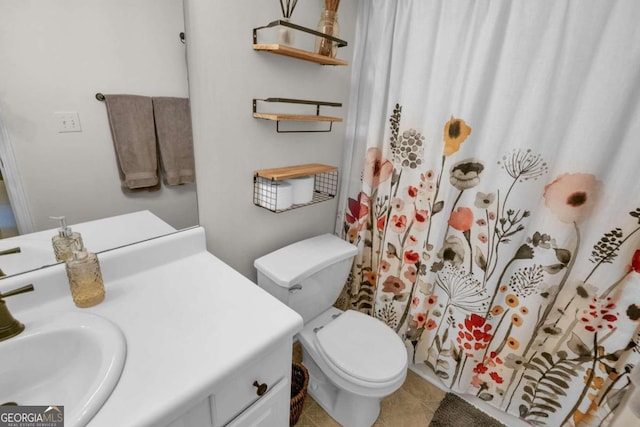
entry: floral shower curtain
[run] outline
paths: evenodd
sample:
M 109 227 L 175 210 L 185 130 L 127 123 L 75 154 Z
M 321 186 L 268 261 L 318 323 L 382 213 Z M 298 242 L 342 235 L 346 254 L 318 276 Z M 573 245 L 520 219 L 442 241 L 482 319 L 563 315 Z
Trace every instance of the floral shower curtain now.
M 629 374 L 640 358 L 640 182 L 636 175 L 640 153 L 640 1 L 623 0 L 613 2 L 557 0 L 516 1 L 480 0 L 374 0 L 360 3 L 353 71 L 353 80 L 337 232 L 361 249 L 337 305 L 366 312 L 387 323 L 404 339 L 416 368 L 432 371 L 446 386 L 460 393 L 472 394 L 532 425 L 608 425 L 630 385 Z

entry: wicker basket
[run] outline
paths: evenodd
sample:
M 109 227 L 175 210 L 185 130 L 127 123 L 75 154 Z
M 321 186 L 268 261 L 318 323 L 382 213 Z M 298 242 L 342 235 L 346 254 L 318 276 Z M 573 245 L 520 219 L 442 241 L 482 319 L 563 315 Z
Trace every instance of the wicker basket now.
M 290 426 L 294 426 L 298 421 L 303 409 L 304 400 L 306 396 L 309 379 L 309 375 L 307 370 L 301 363 L 293 362 L 292 365 L 291 388 L 290 411 Z

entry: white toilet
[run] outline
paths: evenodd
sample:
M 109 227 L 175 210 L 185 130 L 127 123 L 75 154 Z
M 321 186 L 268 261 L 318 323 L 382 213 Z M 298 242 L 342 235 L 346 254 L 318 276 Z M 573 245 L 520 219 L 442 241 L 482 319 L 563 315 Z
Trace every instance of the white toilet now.
M 408 364 L 407 351 L 401 339 L 392 329 L 377 319 L 353 310 L 342 311 L 332 307 L 348 276 L 357 248 L 334 235 L 326 234 L 292 244 L 257 259 L 254 263 L 258 273 L 258 285 L 279 299 L 301 315 L 304 322 L 304 329 L 297 335 L 303 350 L 303 362 L 310 373 L 309 392 L 316 402 L 339 423 L 346 427 L 369 427 L 376 421 L 380 410 L 380 400 L 398 389 L 405 380 Z

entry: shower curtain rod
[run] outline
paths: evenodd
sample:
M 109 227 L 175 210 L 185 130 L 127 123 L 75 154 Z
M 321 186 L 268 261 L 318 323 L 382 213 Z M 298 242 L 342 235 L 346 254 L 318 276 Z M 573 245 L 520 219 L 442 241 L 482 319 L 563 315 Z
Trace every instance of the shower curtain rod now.
M 96 93 L 96 95 L 95 96 L 97 100 L 101 101 L 105 101 L 105 96 L 101 93 Z

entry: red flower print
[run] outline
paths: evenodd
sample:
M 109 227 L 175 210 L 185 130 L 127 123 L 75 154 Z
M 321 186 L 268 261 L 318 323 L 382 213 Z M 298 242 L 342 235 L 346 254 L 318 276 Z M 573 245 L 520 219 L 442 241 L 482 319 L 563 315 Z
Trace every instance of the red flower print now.
M 420 178 L 422 181 L 429 180 L 433 179 L 435 174 L 434 173 L 432 170 L 430 170 L 425 173 L 421 173 L 420 176 Z
M 455 211 L 451 212 L 448 224 L 455 229 L 463 232 L 468 230 L 471 228 L 473 221 L 473 213 L 470 208 L 464 207 L 459 207 Z
M 393 295 L 398 295 L 405 289 L 405 285 L 400 278 L 394 276 L 390 276 L 383 282 L 383 292 L 389 292 L 395 294 Z
M 348 207 L 349 211 L 345 213 L 346 221 L 349 224 L 353 224 L 356 222 L 359 215 L 359 204 L 355 204 L 356 201 L 354 199 L 348 198 Z
M 406 263 L 415 264 L 419 261 L 420 257 L 420 254 L 411 250 L 409 250 L 404 252 L 404 260 Z
M 346 213 L 346 219 L 347 223 L 352 224 L 367 216 L 369 212 L 369 197 L 365 193 L 361 191 L 358 195 L 356 199 L 348 198 L 348 211 L 350 211 Z
M 376 224 L 377 228 L 379 231 L 383 231 L 385 227 L 386 220 L 386 216 L 383 216 L 378 219 Z
M 393 215 L 391 219 L 391 227 L 394 232 L 399 233 L 403 233 L 406 229 L 407 223 L 407 219 L 405 215 Z
M 499 384 L 503 383 L 504 380 L 503 379 L 496 371 L 488 373 L 495 383 Z
M 414 223 L 415 228 L 419 231 L 423 231 L 427 228 L 429 216 L 429 212 L 426 210 L 416 210 L 414 217 L 415 222 Z
M 426 324 L 425 328 L 428 330 L 432 330 L 436 328 L 437 326 L 437 324 L 433 319 L 429 319 Z
M 422 327 L 425 324 L 427 316 L 426 313 L 416 313 L 413 317 L 414 322 L 416 323 L 418 328 Z
M 430 296 L 426 298 L 424 302 L 425 308 L 429 308 L 433 307 L 436 303 L 438 298 L 437 295 L 430 295 Z
M 390 263 L 384 260 L 381 260 L 380 263 L 380 270 L 383 272 L 388 272 L 388 271 L 390 267 Z
M 474 369 L 473 370 L 474 373 L 482 374 L 486 372 L 489 369 L 482 363 L 478 363 Z
M 496 366 L 496 363 L 501 364 L 504 362 L 502 360 L 495 351 L 491 351 L 489 355 L 489 360 L 491 360 L 491 366 Z
M 460 350 L 464 351 L 467 356 L 472 357 L 474 356 L 472 351 L 477 351 L 486 348 L 493 335 L 488 332 L 492 329 L 492 325 L 486 323 L 486 319 L 474 313 L 465 319 L 463 324 L 458 324 L 459 330 L 457 340 Z
M 584 309 L 581 316 L 580 321 L 585 324 L 585 329 L 590 332 L 596 332 L 606 329 L 615 329 L 615 323 L 618 319 L 618 313 L 614 311 L 615 309 L 615 304 L 611 298 L 599 299 L 593 296 L 592 300 L 587 309 Z
M 631 263 L 632 268 L 636 273 L 640 273 L 640 249 L 639 249 L 637 250 L 636 250 L 632 258 L 632 265 Z
M 417 244 L 418 240 L 417 239 L 414 235 L 409 235 L 408 239 L 407 240 L 407 245 L 413 246 L 413 245 Z
M 378 148 L 372 147 L 367 150 L 364 169 L 363 172 L 363 181 L 368 184 L 372 188 L 377 188 L 379 184 L 390 178 L 393 172 L 393 165 L 390 161 L 383 158 L 381 152 Z
M 417 197 L 418 193 L 418 188 L 417 188 L 413 186 L 408 186 L 407 189 L 407 195 L 412 199 L 416 197 Z

